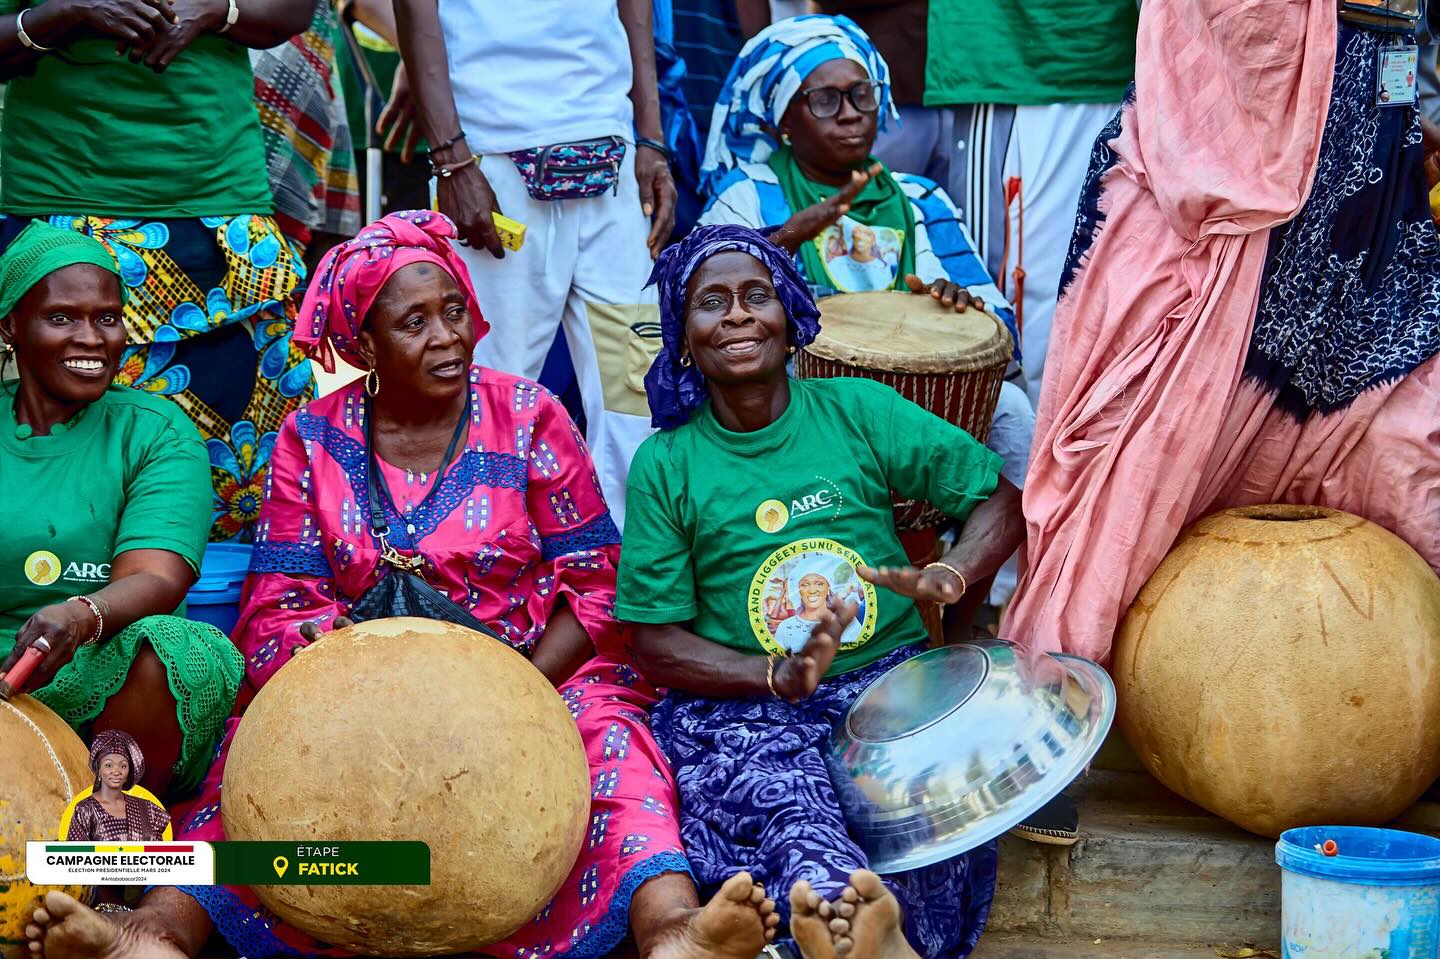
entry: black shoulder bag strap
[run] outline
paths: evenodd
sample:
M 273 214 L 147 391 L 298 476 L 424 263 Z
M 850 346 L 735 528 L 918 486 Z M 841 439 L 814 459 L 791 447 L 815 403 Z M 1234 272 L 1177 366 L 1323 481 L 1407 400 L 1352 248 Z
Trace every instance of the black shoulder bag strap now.
M 389 567 L 371 591 L 380 591 L 377 603 L 366 604 L 363 596 L 356 606 L 378 605 L 380 610 L 367 610 L 372 618 L 388 615 L 422 615 L 429 618 L 452 622 L 488 636 L 503 643 L 504 639 L 486 624 L 425 581 L 421 573 L 425 561 L 418 551 L 418 539 L 414 543 L 416 554 L 412 556 L 401 554 L 387 541 L 390 530 L 385 514 L 385 503 L 399 517 L 399 512 L 388 489 L 375 452 L 372 411 L 367 400 L 365 406 L 366 428 L 368 504 L 371 530 L 381 549 L 380 565 Z M 470 418 L 470 409 L 468 401 L 456 427 L 433 485 L 416 509 L 424 507 L 437 492 L 461 442 Z

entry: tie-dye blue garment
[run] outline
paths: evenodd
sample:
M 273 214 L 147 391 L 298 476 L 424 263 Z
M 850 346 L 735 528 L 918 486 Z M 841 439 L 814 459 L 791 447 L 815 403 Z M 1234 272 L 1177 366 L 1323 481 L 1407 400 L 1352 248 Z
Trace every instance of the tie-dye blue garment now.
M 901 648 L 866 668 L 825 681 L 809 699 L 795 705 L 777 698 L 713 699 L 672 691 L 653 712 L 652 728 L 676 778 L 681 800 L 681 837 L 704 900 L 738 870 L 748 870 L 774 897 L 787 924 L 789 917 L 788 889 L 799 880 L 808 880 L 820 895 L 834 899 L 855 869 L 868 868 L 868 859 L 848 833 L 822 752 L 835 724 L 875 678 L 924 649 L 923 645 Z M 971 952 L 984 930 L 995 888 L 997 860 L 995 841 L 959 857 L 921 869 L 883 877 L 902 905 L 908 941 L 926 959 L 961 959 Z

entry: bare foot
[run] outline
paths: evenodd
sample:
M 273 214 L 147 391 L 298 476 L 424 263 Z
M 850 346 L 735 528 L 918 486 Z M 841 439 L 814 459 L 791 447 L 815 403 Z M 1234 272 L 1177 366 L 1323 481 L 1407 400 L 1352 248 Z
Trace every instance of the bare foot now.
M 793 885 L 789 893 L 791 908 L 790 931 L 805 959 L 837 959 L 830 924 L 839 918 L 834 906 L 815 891 L 808 881 L 800 880 Z
M 31 923 L 26 926 L 25 933 L 31 955 L 45 959 L 189 959 L 174 944 L 163 939 L 133 913 L 99 914 L 63 892 L 50 891 L 46 894 L 42 904 L 33 911 Z
M 847 959 L 921 959 L 906 939 L 902 927 L 902 912 L 899 902 L 885 886 L 878 875 L 868 870 L 858 870 L 850 876 L 850 884 L 843 890 L 837 909 L 840 921 L 848 921 L 848 929 L 835 933 L 834 946 L 836 954 Z
M 749 872 L 741 872 L 731 877 L 708 903 L 692 913 L 684 923 L 649 952 L 647 959 L 754 959 L 774 937 L 780 921 L 772 899 L 767 898 L 763 886 L 753 882 Z

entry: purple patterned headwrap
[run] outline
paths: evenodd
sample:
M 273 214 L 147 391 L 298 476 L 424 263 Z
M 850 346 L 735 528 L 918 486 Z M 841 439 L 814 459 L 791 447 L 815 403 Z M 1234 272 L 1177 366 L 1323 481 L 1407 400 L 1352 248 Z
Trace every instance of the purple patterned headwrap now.
M 137 782 L 144 777 L 145 769 L 144 757 L 135 741 L 129 734 L 117 729 L 108 729 L 96 734 L 92 744 L 89 759 L 90 768 L 98 775 L 100 765 L 104 756 L 113 754 L 125 757 L 130 765 L 130 783 Z
M 702 263 L 721 252 L 738 251 L 748 253 L 769 268 L 775 290 L 786 312 L 790 343 L 800 349 L 812 342 L 820 331 L 820 312 L 792 256 L 755 230 L 737 225 L 711 225 L 698 227 L 680 242 L 667 248 L 658 258 L 647 285 L 658 286 L 662 346 L 644 380 L 654 428 L 669 429 L 684 425 L 709 396 L 704 378 L 697 367 L 680 365 L 686 318 L 686 289 L 689 280 Z

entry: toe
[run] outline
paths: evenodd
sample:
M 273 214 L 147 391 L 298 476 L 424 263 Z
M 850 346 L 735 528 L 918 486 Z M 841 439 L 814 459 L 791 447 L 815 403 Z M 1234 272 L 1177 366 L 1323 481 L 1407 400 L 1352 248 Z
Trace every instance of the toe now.
M 817 911 L 822 918 L 829 920 L 834 914 L 834 909 L 832 904 L 828 901 L 822 899 L 818 906 Z
M 842 956 L 847 955 L 853 950 L 853 940 L 848 937 L 837 938 L 834 942 L 834 948 L 836 953 Z
M 777 929 L 781 921 L 778 913 L 771 913 L 764 918 L 764 925 L 767 930 L 772 930 Z
M 825 902 L 820 895 L 811 890 L 806 897 L 806 902 L 808 911 L 813 913 L 819 911 L 821 907 Z
M 46 925 L 51 921 L 51 917 L 44 907 L 38 907 L 32 912 L 32 917 L 35 923 L 42 926 Z
M 757 906 L 757 910 L 762 916 L 767 917 L 776 913 L 777 903 L 772 899 L 767 898 Z
M 757 883 L 753 885 L 750 893 L 749 900 L 753 905 L 759 906 L 762 902 L 766 901 L 765 891 L 763 885 Z
M 886 889 L 880 877 L 875 873 L 869 870 L 857 870 L 850 876 L 850 883 L 864 900 L 873 900 L 881 898 L 886 894 Z
M 807 881 L 801 880 L 792 885 L 789 895 L 792 913 L 804 915 L 813 911 L 814 907 L 809 903 L 812 895 L 818 903 L 819 897 L 814 894 L 810 885 Z
M 837 936 L 848 935 L 850 931 L 850 921 L 837 917 L 830 920 L 828 927 L 831 933 Z
M 856 904 L 852 902 L 841 902 L 836 907 L 836 911 L 838 915 L 845 919 L 849 919 L 853 918 L 857 910 Z
M 27 924 L 24 929 L 24 934 L 27 939 L 34 940 L 38 940 L 42 938 L 43 930 L 39 927 L 33 924 Z
M 846 886 L 842 892 L 841 897 L 842 901 L 848 903 L 855 903 L 859 901 L 859 894 L 853 886 Z
M 754 884 L 749 872 L 740 872 L 730 877 L 722 886 L 718 894 L 719 898 L 738 903 L 748 902 Z

